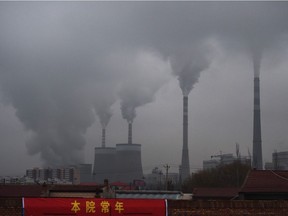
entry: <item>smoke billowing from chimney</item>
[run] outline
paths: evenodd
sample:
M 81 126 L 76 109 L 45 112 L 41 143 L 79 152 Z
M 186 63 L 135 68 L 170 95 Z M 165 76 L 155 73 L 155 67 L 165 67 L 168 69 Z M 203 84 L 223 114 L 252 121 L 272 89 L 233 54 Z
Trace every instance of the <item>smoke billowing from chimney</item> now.
M 128 123 L 132 123 L 136 115 L 136 109 L 141 106 L 153 102 L 156 93 L 159 89 L 167 80 L 169 68 L 169 64 L 163 60 L 161 56 L 154 52 L 148 51 L 140 51 L 133 55 L 129 61 L 128 65 L 124 65 L 124 67 L 119 69 L 123 71 L 128 71 L 128 75 L 123 81 L 122 86 L 119 92 L 119 96 L 121 100 L 121 107 L 122 117 L 127 120 Z M 121 62 L 125 62 L 125 60 L 120 58 Z
M 0 51 L 0 75 L 1 93 L 14 108 L 17 116 L 31 136 L 27 143 L 30 154 L 39 154 L 46 165 L 61 164 L 71 164 L 83 161 L 81 151 L 85 144 L 85 132 L 94 123 L 93 106 L 100 119 L 102 128 L 106 128 L 111 116 L 110 103 L 106 104 L 103 108 L 98 95 L 95 100 L 94 94 L 102 95 L 106 99 L 108 92 L 118 92 L 118 88 L 122 86 L 119 93 L 121 101 L 123 118 L 130 122 L 134 120 L 137 108 L 153 101 L 155 94 L 167 79 L 170 64 L 153 51 L 142 50 L 151 47 L 166 56 L 170 56 L 174 73 L 178 78 L 184 96 L 188 95 L 198 81 L 201 71 L 209 67 L 206 52 L 190 43 L 199 44 L 197 40 L 219 34 L 218 40 L 226 41 L 229 48 L 233 47 L 240 39 L 253 37 L 265 45 L 278 41 L 278 36 L 287 34 L 287 2 L 214 2 L 193 2 L 164 4 L 153 2 L 105 4 L 95 2 L 85 3 L 63 3 L 53 2 L 48 4 L 0 2 L 0 26 L 1 30 Z M 89 82 L 96 86 L 103 85 L 116 86 L 117 91 L 112 88 L 83 91 Z M 261 53 L 255 56 L 255 73 L 259 75 Z M 119 61 L 111 58 L 115 52 Z M 228 37 L 235 39 L 230 44 Z M 230 53 L 239 51 L 238 47 Z M 132 51 L 124 52 L 129 47 Z M 106 55 L 110 57 L 104 61 Z
M 255 41 L 256 40 L 252 38 L 249 42 L 249 47 L 252 59 L 253 65 L 254 77 L 259 77 L 260 75 L 260 71 L 262 56 L 263 50 L 265 46 L 265 45 L 259 42 Z
M 174 74 L 178 77 L 180 87 L 182 91 L 183 97 L 183 143 L 182 152 L 181 167 L 181 171 L 180 175 L 182 181 L 188 178 L 190 174 L 190 169 L 188 141 L 188 96 L 190 92 L 193 88 L 195 83 L 197 83 L 201 72 L 209 67 L 210 63 L 207 53 L 207 48 L 204 43 L 196 46 L 187 47 L 180 49 L 180 53 L 179 53 L 171 58 L 171 63 L 173 70 Z
M 210 63 L 210 61 L 207 54 L 207 46 L 206 48 L 204 43 L 200 45 L 187 47 L 179 51 L 181 52 L 175 55 L 171 58 L 171 63 L 173 70 L 174 74 L 178 77 L 180 87 L 182 91 L 183 96 L 188 96 L 190 92 L 193 88 L 195 83 L 197 83 L 199 79 L 200 75 L 201 72 L 209 67 Z
M 262 53 L 260 50 L 258 50 L 252 53 L 253 63 L 254 73 L 254 77 L 259 77 L 260 75 L 260 67 L 261 63 Z
M 121 109 L 122 117 L 127 120 L 128 123 L 132 123 L 134 119 L 136 116 L 136 107 L 139 107 L 135 104 L 136 105 L 130 104 L 130 103 L 126 101 L 122 101 L 121 104 Z
M 97 114 L 100 120 L 100 121 L 102 128 L 106 128 L 112 116 L 112 112 L 111 107 L 114 101 L 111 103 L 106 103 L 103 101 L 98 101 L 98 103 L 94 105 Z

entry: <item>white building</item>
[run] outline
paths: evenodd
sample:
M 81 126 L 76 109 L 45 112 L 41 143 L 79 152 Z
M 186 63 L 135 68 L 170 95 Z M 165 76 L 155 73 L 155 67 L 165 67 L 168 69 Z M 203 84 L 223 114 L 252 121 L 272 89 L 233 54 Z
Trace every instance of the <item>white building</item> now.
M 203 163 L 203 168 L 204 170 L 209 169 L 215 168 L 219 166 L 231 164 L 237 161 L 239 161 L 243 164 L 251 165 L 251 159 L 248 157 L 236 157 L 232 155 L 234 154 L 221 154 L 219 155 L 215 155 L 211 156 L 211 160 L 204 160 Z
M 272 161 L 274 170 L 288 170 L 288 151 L 283 151 L 285 152 L 274 152 L 272 155 Z

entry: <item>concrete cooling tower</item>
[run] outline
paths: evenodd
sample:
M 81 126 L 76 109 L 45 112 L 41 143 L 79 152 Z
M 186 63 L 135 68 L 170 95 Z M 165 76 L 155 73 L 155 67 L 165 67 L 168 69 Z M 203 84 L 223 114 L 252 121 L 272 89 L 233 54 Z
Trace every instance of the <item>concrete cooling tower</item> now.
M 138 180 L 143 178 L 143 174 L 141 158 L 141 144 L 116 144 L 116 161 L 115 159 L 116 165 L 117 181 L 119 181 L 127 183 L 132 183 L 134 179 L 135 180 L 138 179 Z
M 96 147 L 95 150 L 94 160 L 94 164 L 93 173 L 94 181 L 98 183 L 102 183 L 105 178 L 109 179 L 110 182 L 115 181 L 115 166 L 116 152 L 116 148 L 108 147 Z

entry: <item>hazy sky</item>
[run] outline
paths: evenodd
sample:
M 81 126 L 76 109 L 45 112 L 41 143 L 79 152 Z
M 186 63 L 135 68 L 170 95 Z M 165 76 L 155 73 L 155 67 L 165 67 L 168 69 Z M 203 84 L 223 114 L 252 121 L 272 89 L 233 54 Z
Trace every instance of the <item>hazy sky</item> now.
M 0 160 L 0 175 L 23 174 L 27 168 L 46 166 L 66 165 L 76 163 L 94 163 L 94 147 L 101 147 L 101 128 L 106 126 L 106 146 L 113 147 L 118 143 L 128 142 L 128 127 L 127 120 L 133 120 L 133 142 L 142 144 L 142 161 L 144 173 L 150 173 L 155 166 L 162 168 L 164 164 L 169 164 L 172 171 L 177 171 L 181 160 L 182 142 L 182 94 L 189 94 L 189 151 L 191 172 L 202 167 L 202 160 L 209 160 L 211 155 L 236 152 L 236 141 L 240 146 L 241 155 L 248 155 L 248 148 L 252 152 L 253 98 L 253 77 L 259 73 L 257 69 L 253 72 L 253 55 L 255 65 L 260 64 L 262 135 L 263 162 L 271 161 L 271 154 L 275 151 L 288 151 L 288 85 L 288 2 L 105 2 L 0 2 L 0 139 L 1 143 Z

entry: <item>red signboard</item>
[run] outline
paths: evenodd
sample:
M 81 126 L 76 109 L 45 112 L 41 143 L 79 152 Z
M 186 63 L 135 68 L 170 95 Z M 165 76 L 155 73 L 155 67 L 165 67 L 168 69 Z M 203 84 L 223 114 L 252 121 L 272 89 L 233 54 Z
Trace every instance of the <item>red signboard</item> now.
M 135 199 L 104 199 L 90 198 L 92 199 L 84 198 L 23 198 L 24 216 L 67 216 L 114 216 L 127 215 L 132 216 L 141 215 L 164 216 L 166 215 L 166 204 L 165 200 Z

